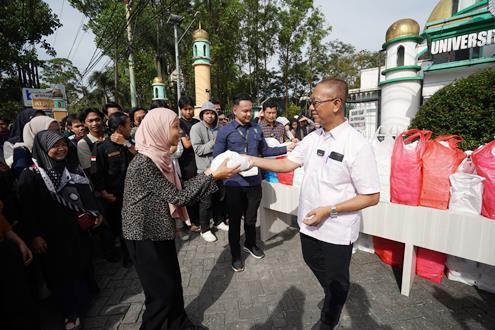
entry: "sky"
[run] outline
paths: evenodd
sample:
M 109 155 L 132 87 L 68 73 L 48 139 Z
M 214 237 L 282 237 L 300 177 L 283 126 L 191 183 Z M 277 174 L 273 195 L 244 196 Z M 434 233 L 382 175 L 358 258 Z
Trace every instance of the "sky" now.
M 339 39 L 354 46 L 358 49 L 379 50 L 384 40 L 386 31 L 393 22 L 402 18 L 414 18 L 422 28 L 438 0 L 314 0 L 315 5 L 321 9 L 326 19 L 326 24 L 334 28 L 328 39 Z M 47 39 L 55 49 L 58 57 L 67 57 L 73 43 L 73 49 L 69 58 L 77 66 L 82 73 L 86 68 L 95 49 L 95 36 L 89 31 L 79 31 L 83 15 L 71 6 L 67 0 L 45 0 L 50 6 L 53 12 L 58 15 L 63 26 Z M 106 65 L 111 63 L 109 58 L 105 57 L 92 70 L 100 70 Z M 48 55 L 40 54 L 42 59 L 47 59 Z

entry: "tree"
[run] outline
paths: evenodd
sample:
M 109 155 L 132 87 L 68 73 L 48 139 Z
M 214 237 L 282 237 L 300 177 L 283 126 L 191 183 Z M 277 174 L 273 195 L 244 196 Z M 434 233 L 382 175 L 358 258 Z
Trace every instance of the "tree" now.
M 43 88 L 47 87 L 51 84 L 61 84 L 65 85 L 66 94 L 68 103 L 70 104 L 74 102 L 78 99 L 81 92 L 80 79 L 81 81 L 81 75 L 77 67 L 74 66 L 70 60 L 63 58 L 54 58 L 45 62 L 42 67 L 43 70 L 41 79 L 44 84 Z
M 493 140 L 495 133 L 495 69 L 489 68 L 474 74 L 464 79 L 459 80 L 443 88 L 437 92 L 424 104 L 420 108 L 416 116 L 412 121 L 410 127 L 431 130 L 435 136 L 447 134 L 456 134 L 462 136 L 465 140 L 460 146 L 466 150 L 473 150 L 478 146 Z

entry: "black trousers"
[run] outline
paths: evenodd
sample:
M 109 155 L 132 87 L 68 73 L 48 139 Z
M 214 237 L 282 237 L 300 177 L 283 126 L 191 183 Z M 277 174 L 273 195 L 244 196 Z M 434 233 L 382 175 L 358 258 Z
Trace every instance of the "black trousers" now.
M 337 245 L 321 241 L 301 233 L 300 234 L 303 258 L 309 267 L 317 278 L 324 290 L 325 295 L 323 307 L 321 311 L 321 322 L 332 327 L 338 324 L 342 310 L 348 295 L 350 285 L 349 276 L 349 269 L 352 253 L 352 244 L 348 245 Z
M 214 218 L 213 219 L 215 226 L 225 221 L 225 208 L 223 186 L 219 186 L 220 190 L 213 194 L 202 198 L 199 203 L 199 220 L 201 228 L 201 232 L 204 233 L 210 230 L 210 219 Z
M 229 243 L 231 252 L 233 259 L 239 259 L 241 255 L 240 242 L 240 225 L 242 216 L 244 216 L 245 246 L 250 248 L 256 245 L 256 227 L 257 213 L 262 197 L 262 189 L 260 184 L 256 186 L 248 187 L 237 187 L 225 186 L 225 191 L 227 210 L 229 217 Z
M 2 329 L 22 330 L 27 329 L 40 329 L 40 323 L 38 311 L 33 298 L 31 295 L 28 279 L 26 272 L 27 268 L 23 265 L 22 256 L 17 247 L 9 242 L 0 240 L 0 325 Z
M 123 235 L 122 230 L 122 206 L 123 202 L 121 198 L 117 198 L 117 202 L 111 203 L 103 202 L 104 214 L 112 230 L 113 234 L 117 237 L 119 237 L 121 250 L 124 261 L 128 259 L 129 255 Z
M 180 162 L 179 158 L 181 172 L 183 182 L 193 178 L 197 175 L 197 170 L 196 165 L 194 159 L 188 163 Z M 200 224 L 199 219 L 199 203 L 196 203 L 186 206 L 187 211 L 190 219 L 193 224 L 197 226 L 201 225 Z
M 185 329 L 193 325 L 187 316 L 184 307 L 183 291 L 182 287 L 180 270 L 174 241 L 149 241 L 151 240 L 138 241 L 126 240 L 129 252 L 134 264 L 144 292 L 146 309 L 143 315 L 143 321 L 140 329 L 145 330 L 176 329 Z

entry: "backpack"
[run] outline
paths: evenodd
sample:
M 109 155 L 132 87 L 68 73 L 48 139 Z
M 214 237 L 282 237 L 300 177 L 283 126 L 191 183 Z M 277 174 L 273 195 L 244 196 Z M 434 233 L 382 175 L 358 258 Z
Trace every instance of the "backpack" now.
M 89 169 L 89 173 L 85 173 L 90 177 L 96 172 L 96 166 L 97 150 L 98 146 L 105 140 L 92 142 L 87 135 L 83 137 L 83 139 L 87 144 L 91 152 L 91 166 Z

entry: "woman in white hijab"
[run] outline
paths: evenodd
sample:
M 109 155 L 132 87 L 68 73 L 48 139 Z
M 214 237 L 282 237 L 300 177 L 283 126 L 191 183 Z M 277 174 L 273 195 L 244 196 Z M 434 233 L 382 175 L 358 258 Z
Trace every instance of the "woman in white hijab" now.
M 34 140 L 35 135 L 40 132 L 44 130 L 53 130 L 60 131 L 60 126 L 58 122 L 54 119 L 50 117 L 46 116 L 39 116 L 33 118 L 30 122 L 25 125 L 23 131 L 23 141 L 26 147 L 31 151 L 33 146 Z

